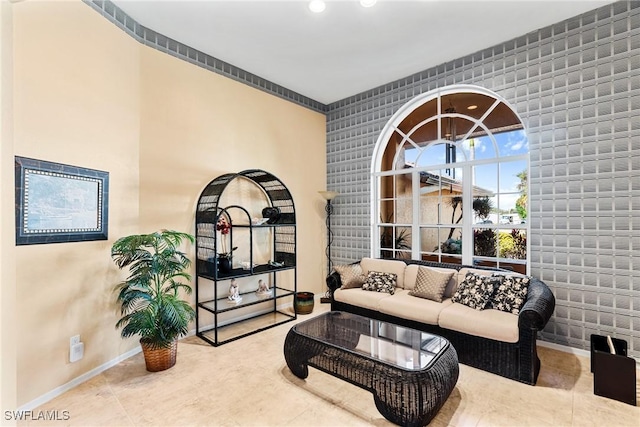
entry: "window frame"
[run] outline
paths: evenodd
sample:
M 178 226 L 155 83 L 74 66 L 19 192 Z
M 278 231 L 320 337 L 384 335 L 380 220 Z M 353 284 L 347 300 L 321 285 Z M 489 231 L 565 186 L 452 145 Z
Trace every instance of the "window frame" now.
M 460 162 L 456 162 L 456 169 L 462 169 L 462 206 L 471 206 L 473 202 L 473 180 L 464 178 L 471 176 L 474 167 L 489 164 L 495 164 L 498 170 L 496 175 L 498 186 L 495 195 L 498 201 L 502 192 L 500 185 L 500 174 L 501 164 L 511 162 L 524 161 L 528 177 L 530 169 L 529 151 L 523 154 L 505 155 L 499 151 L 495 136 L 499 133 L 494 134 L 481 122 L 491 112 L 492 108 L 502 103 L 509 108 L 522 125 L 522 131 L 527 137 L 527 131 L 521 118 L 510 104 L 503 98 L 490 90 L 472 85 L 453 85 L 425 93 L 404 104 L 385 125 L 378 138 L 373 152 L 371 170 L 371 257 L 380 257 L 383 250 L 389 254 L 389 248 L 381 248 L 380 227 L 395 225 L 383 222 L 381 215 L 381 182 L 384 177 L 406 174 L 411 175 L 412 189 L 411 253 L 411 259 L 420 260 L 425 251 L 421 246 L 421 230 L 430 227 L 451 229 L 449 224 L 423 224 L 421 219 L 420 184 L 420 172 L 451 169 L 451 163 L 433 164 L 426 166 L 416 166 L 410 169 L 397 169 L 400 151 L 406 142 L 418 147 L 411 139 L 411 134 L 426 122 L 437 120 L 437 134 L 441 138 L 443 119 L 452 116 L 470 118 L 460 113 L 443 112 L 439 98 L 461 92 L 475 93 L 493 98 L 495 102 L 477 122 L 474 127 L 481 127 L 490 139 L 496 150 L 496 157 L 470 160 L 466 158 Z M 530 270 L 530 209 L 527 205 L 527 219 L 525 224 L 485 224 L 473 224 L 474 215 L 462 215 L 462 237 L 462 247 L 461 264 L 473 266 L 474 260 L 495 261 L 497 265 L 514 262 L 525 265 L 527 275 Z M 474 230 L 488 228 L 496 230 L 511 229 L 520 229 L 525 231 L 527 239 L 525 260 L 516 260 L 509 258 L 500 258 L 498 251 L 495 257 L 480 257 L 474 255 Z M 437 111 L 435 115 L 422 120 L 405 133 L 400 130 L 399 125 L 418 108 L 435 99 L 437 102 Z M 397 144 L 391 140 L 395 133 L 402 138 L 395 153 L 389 170 L 382 170 L 383 159 L 389 143 Z M 437 139 L 424 146 L 423 151 L 430 145 L 446 142 L 442 139 Z M 457 142 L 466 140 L 473 130 L 473 128 Z M 397 200 L 398 195 L 394 186 L 392 199 Z M 529 194 L 529 180 L 527 180 L 527 194 Z M 397 211 L 394 204 L 394 218 Z M 391 251 L 395 256 L 398 251 Z M 407 226 L 403 223 L 397 225 Z

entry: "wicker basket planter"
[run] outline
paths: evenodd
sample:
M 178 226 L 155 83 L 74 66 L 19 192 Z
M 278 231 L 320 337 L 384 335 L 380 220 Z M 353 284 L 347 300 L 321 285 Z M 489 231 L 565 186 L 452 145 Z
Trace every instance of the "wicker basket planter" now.
M 140 342 L 143 352 L 147 371 L 152 372 L 156 372 L 168 369 L 174 366 L 176 362 L 177 348 L 177 340 L 173 341 L 169 347 L 163 348 L 156 348 L 145 342 L 141 339 Z
M 134 234 L 120 238 L 112 245 L 111 254 L 114 263 L 121 269 L 129 269 L 129 275 L 126 280 L 120 282 L 115 285 L 116 297 L 122 317 L 116 322 L 116 328 L 122 328 L 121 335 L 125 339 L 135 335 L 139 336 L 148 372 L 155 372 L 171 368 L 176 362 L 177 340 L 188 332 L 189 323 L 196 318 L 195 309 L 184 299 L 178 290 L 188 294 L 193 290 L 189 284 L 191 277 L 188 272 L 191 262 L 186 253 L 179 250 L 183 241 L 194 243 L 196 239 L 191 234 L 165 229 L 153 233 L 138 235 Z

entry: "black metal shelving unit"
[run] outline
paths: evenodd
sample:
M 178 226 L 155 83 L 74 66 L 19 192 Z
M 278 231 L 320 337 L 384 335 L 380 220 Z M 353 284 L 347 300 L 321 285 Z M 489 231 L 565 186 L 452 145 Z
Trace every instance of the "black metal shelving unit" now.
M 197 304 L 196 334 L 211 345 L 218 346 L 296 319 L 295 311 L 288 312 L 278 308 L 278 303 L 293 302 L 297 287 L 296 254 L 296 223 L 294 203 L 289 190 L 277 177 L 263 170 L 252 169 L 219 176 L 208 184 L 199 197 L 196 214 L 196 282 L 195 291 Z M 278 208 L 280 213 L 277 219 L 267 224 L 254 225 L 249 211 L 240 205 L 220 206 L 221 196 L 230 183 L 236 179 L 247 179 L 262 190 L 270 207 Z M 217 266 L 221 247 L 216 225 L 223 214 L 230 223 L 231 228 L 228 236 L 230 247 L 234 247 L 234 230 L 245 230 L 243 241 L 249 245 L 249 268 L 234 268 L 229 272 L 220 272 Z M 241 293 L 242 302 L 229 304 L 225 292 L 231 279 L 261 275 L 270 281 L 271 296 L 260 296 L 252 291 Z M 254 264 L 254 233 L 257 229 L 270 234 L 271 259 L 275 264 Z M 220 335 L 227 328 L 263 316 L 262 321 L 243 330 L 236 328 L 236 332 L 225 337 Z M 287 271 L 293 271 L 293 288 L 280 286 L 278 282 L 278 275 Z M 206 286 L 213 286 L 208 298 L 203 296 Z M 241 310 L 236 318 L 230 316 L 237 310 Z M 214 320 L 207 322 L 203 319 L 207 317 Z

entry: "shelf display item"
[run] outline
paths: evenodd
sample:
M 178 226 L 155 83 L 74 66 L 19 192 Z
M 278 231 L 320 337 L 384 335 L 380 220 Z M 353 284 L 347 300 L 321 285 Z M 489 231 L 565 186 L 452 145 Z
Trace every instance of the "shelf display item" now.
M 227 218 L 228 214 L 224 213 L 220 215 L 216 224 L 216 231 L 218 231 L 220 235 L 220 241 L 221 251 L 217 255 L 218 262 L 217 264 L 218 268 L 221 273 L 230 273 L 232 269 L 232 254 L 238 247 L 232 247 L 232 244 L 227 245 L 227 239 L 230 234 L 232 225 Z
M 217 260 L 217 268 L 220 273 L 225 274 L 230 273 L 232 270 L 232 262 L 230 258 L 223 257 L 219 257 Z
M 245 261 L 241 263 L 241 265 L 243 270 L 249 270 L 252 268 L 252 264 L 250 262 L 246 261 Z M 257 267 L 259 265 L 255 263 L 253 264 L 253 268 Z
M 267 284 L 261 279 L 259 279 L 258 284 L 258 288 L 256 292 L 257 296 L 271 296 L 272 294 L 271 290 L 269 288 L 268 284 Z
M 264 218 L 267 218 L 267 223 L 270 224 L 275 224 L 280 218 L 280 209 L 277 207 L 267 207 L 262 210 L 262 214 Z
M 232 279 L 230 283 L 229 291 L 228 300 L 233 303 L 238 303 L 242 301 L 242 297 L 239 293 L 239 287 L 236 280 Z

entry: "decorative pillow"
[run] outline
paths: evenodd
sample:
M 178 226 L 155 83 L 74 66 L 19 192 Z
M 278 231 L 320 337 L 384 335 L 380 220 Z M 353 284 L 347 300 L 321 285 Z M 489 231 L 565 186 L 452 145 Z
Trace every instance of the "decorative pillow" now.
M 358 288 L 362 286 L 366 279 L 360 264 L 350 264 L 348 265 L 339 265 L 334 267 L 335 271 L 339 274 L 342 285 L 340 289 Z
M 518 315 L 526 300 L 530 278 L 525 276 L 521 276 L 503 275 L 505 276 L 494 275 L 494 277 L 502 277 L 502 282 L 496 289 L 491 299 L 491 305 L 493 309 L 512 313 L 513 314 Z
M 367 276 L 366 280 L 362 286 L 362 289 L 368 291 L 385 292 L 393 295 L 395 291 L 397 275 L 393 273 L 386 273 L 382 272 L 370 271 Z
M 446 287 L 454 273 L 453 271 L 449 272 L 442 272 L 427 267 L 419 266 L 414 289 L 408 293 L 413 296 L 432 300 L 438 302 L 442 302 L 444 292 Z
M 499 286 L 502 280 L 503 276 L 493 276 L 477 274 L 470 272 L 467 273 L 463 282 L 459 286 L 452 298 L 452 302 L 456 302 L 478 310 L 483 310 L 488 304 L 495 288 Z

